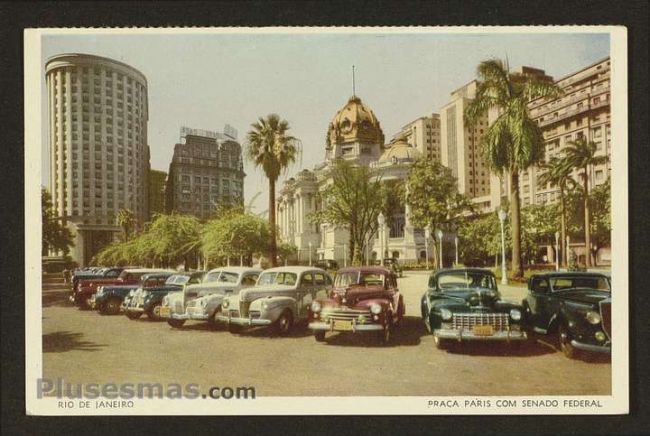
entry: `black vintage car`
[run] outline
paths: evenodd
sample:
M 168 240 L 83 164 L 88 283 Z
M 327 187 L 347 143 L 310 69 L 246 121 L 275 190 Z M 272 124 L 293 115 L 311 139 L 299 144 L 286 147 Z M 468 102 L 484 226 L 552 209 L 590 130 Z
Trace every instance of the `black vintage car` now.
M 428 288 L 421 300 L 421 312 L 424 323 L 428 331 L 432 333 L 437 347 L 442 349 L 454 342 L 475 341 L 498 341 L 515 342 L 527 340 L 527 336 L 521 327 L 522 309 L 520 305 L 502 300 L 496 284 L 496 277 L 491 271 L 477 268 L 457 268 L 453 269 L 443 269 L 430 274 Z
M 523 301 L 526 325 L 538 334 L 556 334 L 560 348 L 567 357 L 576 357 L 577 351 L 585 351 L 607 353 L 611 353 L 611 284 L 609 275 L 595 272 L 552 272 L 530 276 L 528 284 L 528 295 Z

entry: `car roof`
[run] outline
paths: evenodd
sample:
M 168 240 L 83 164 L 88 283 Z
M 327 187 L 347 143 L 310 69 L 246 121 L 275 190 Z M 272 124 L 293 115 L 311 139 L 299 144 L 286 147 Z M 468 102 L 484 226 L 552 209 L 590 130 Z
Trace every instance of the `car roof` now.
M 479 268 L 472 267 L 468 268 L 444 268 L 433 272 L 432 274 L 436 275 L 444 273 L 453 272 L 475 272 L 488 273 L 494 275 L 494 273 L 492 270 L 484 268 Z
M 137 268 L 129 269 L 131 268 L 123 270 L 132 273 L 163 273 L 175 273 L 178 271 L 164 269 L 146 268 Z
M 308 271 L 314 271 L 323 272 L 327 274 L 327 272 L 322 269 L 317 267 L 303 266 L 283 266 L 279 267 L 276 267 L 265 270 L 264 272 L 290 272 L 298 274 Z
M 358 267 L 346 267 L 338 270 L 337 273 L 354 272 L 360 271 L 361 272 L 370 272 L 388 274 L 394 274 L 391 270 L 381 266 L 362 266 Z
M 547 278 L 562 277 L 590 277 L 596 276 L 601 277 L 610 278 L 610 274 L 606 272 L 602 272 L 594 271 L 595 272 L 587 271 L 553 271 L 551 272 L 538 273 L 531 276 L 531 277 L 543 277 Z
M 217 271 L 222 271 L 238 273 L 239 274 L 247 272 L 262 272 L 261 268 L 252 267 L 236 266 L 223 266 L 225 267 L 220 267 L 212 269 L 207 273 L 210 274 Z

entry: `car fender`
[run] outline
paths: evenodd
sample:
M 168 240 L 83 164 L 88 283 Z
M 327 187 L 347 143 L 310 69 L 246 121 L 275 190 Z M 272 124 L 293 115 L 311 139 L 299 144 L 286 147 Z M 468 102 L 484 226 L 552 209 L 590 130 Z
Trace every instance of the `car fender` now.
M 554 313 L 551 317 L 546 328 L 547 332 L 548 333 L 554 331 L 558 328 L 560 320 L 560 315 L 559 317 L 558 313 Z
M 223 300 L 225 296 L 221 294 L 210 294 L 207 298 L 207 303 L 205 307 L 205 311 L 211 316 L 215 313 L 217 309 L 221 307 Z
M 251 303 L 250 310 L 259 310 L 261 313 L 261 318 L 270 320 L 275 322 L 285 310 L 289 308 L 294 318 L 294 320 L 297 319 L 297 308 L 296 299 L 288 296 L 278 296 L 276 297 L 266 297 L 255 300 Z M 263 302 L 267 305 L 266 309 L 262 309 Z

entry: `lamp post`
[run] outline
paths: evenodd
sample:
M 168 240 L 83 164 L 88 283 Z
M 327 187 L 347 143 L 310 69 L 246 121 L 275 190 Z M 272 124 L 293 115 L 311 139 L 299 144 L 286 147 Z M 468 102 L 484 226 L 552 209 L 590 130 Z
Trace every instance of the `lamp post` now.
M 309 245 L 309 266 L 312 266 L 312 243 L 310 240 Z
M 385 218 L 381 211 L 377 218 L 379 227 L 380 249 L 380 265 L 382 265 L 383 267 L 384 261 L 384 234 Z
M 567 265 L 569 264 L 569 256 L 571 251 L 570 246 L 570 237 L 568 234 L 566 237 L 566 249 L 565 253 L 566 253 L 565 257 Z
M 344 242 L 343 247 L 344 263 L 344 267 L 347 267 L 347 244 L 345 243 Z
M 428 224 L 425 230 L 425 249 L 426 267 L 427 271 L 429 268 L 429 260 L 428 245 L 428 241 L 431 236 L 430 226 L 429 228 Z
M 559 250 L 559 241 L 560 233 L 556 231 L 555 234 L 555 253 L 556 267 L 556 271 L 559 271 L 559 259 L 560 255 Z
M 458 246 L 459 240 L 458 236 L 455 236 L 455 266 L 458 266 L 459 262 L 458 251 Z
M 443 234 L 442 230 L 438 229 L 437 231 L 436 229 L 436 237 L 438 238 L 439 242 L 439 268 L 442 269 L 443 267 L 443 259 L 442 240 Z
M 502 252 L 501 279 L 501 284 L 505 285 L 509 284 L 508 283 L 506 268 L 505 242 L 504 224 L 507 214 L 504 210 L 500 209 L 498 213 L 498 217 L 500 221 L 501 231 Z

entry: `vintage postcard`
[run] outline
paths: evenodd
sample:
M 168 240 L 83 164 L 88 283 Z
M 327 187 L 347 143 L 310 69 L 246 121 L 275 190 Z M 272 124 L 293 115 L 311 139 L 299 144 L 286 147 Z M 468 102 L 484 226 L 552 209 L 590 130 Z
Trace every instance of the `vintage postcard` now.
M 26 411 L 34 415 L 511 414 L 628 414 L 627 35 L 625 27 L 557 26 L 553 27 L 469 27 L 34 29 L 25 31 Z

